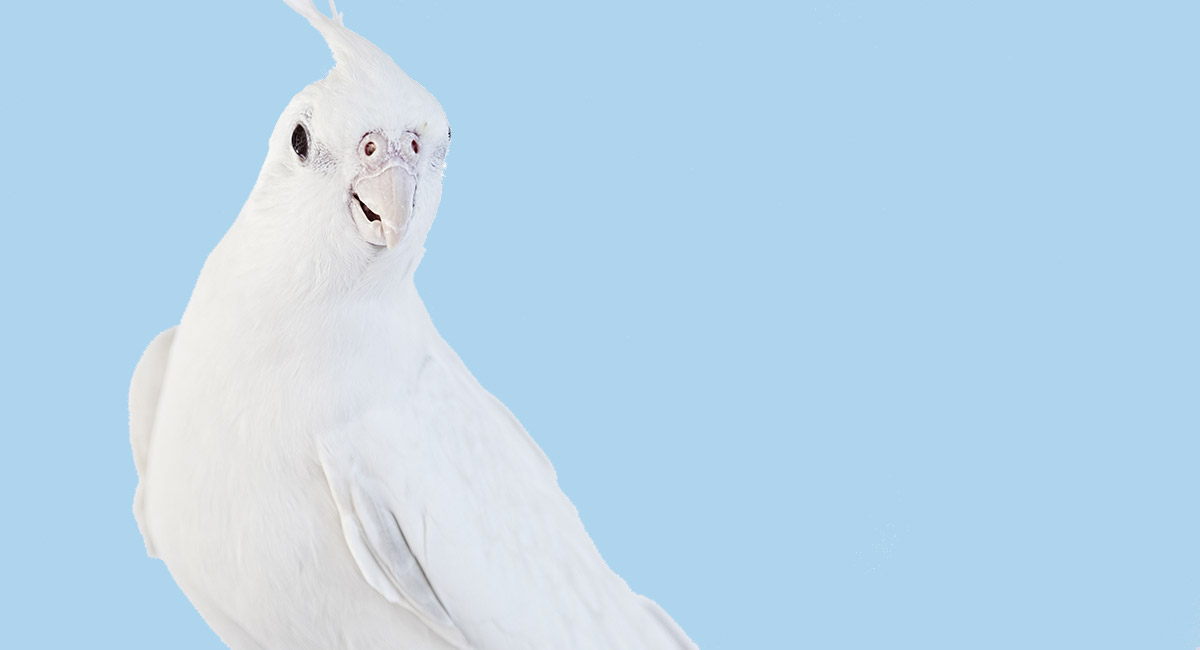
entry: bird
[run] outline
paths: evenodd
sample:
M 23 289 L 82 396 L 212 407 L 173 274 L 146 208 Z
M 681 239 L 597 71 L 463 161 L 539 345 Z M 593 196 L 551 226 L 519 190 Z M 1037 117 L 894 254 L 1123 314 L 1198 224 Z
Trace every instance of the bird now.
M 179 324 L 154 337 L 134 369 L 129 396 L 131 446 L 138 478 L 133 510 L 149 556 L 160 558 L 191 603 L 224 643 L 235 650 L 422 649 L 683 649 L 697 646 L 655 602 L 635 592 L 607 565 L 588 534 L 546 455 L 507 408 L 480 385 L 435 327 L 415 287 L 414 274 L 439 203 L 451 129 L 440 103 L 378 47 L 349 28 L 331 0 L 328 16 L 307 0 L 284 0 L 322 35 L 335 59 L 329 74 L 295 94 L 273 128 L 262 169 L 240 213 L 205 261 Z

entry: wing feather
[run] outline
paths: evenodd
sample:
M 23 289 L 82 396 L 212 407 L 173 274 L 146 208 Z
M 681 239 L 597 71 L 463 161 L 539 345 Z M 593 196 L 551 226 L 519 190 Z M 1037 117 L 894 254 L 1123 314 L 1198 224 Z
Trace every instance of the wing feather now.
M 176 329 L 173 327 L 158 334 L 145 350 L 135 369 L 131 383 L 129 399 L 130 440 L 139 483 L 135 493 L 134 514 L 145 543 L 148 555 L 157 558 L 146 524 L 143 506 L 144 494 L 144 484 L 154 423 L 166 368 Z
M 424 570 L 413 551 L 395 513 L 388 506 L 388 494 L 383 484 L 370 476 L 350 460 L 330 453 L 328 449 L 321 449 L 321 464 L 338 510 L 346 542 L 360 572 L 371 587 L 386 599 L 413 612 L 427 625 L 455 647 L 470 648 L 469 644 L 447 612 L 428 579 Z M 409 531 L 419 535 L 423 531 Z

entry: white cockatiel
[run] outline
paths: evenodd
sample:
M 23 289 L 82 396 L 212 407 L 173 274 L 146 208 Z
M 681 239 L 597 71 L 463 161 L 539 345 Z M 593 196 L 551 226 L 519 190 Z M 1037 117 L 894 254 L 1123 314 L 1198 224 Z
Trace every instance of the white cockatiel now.
M 551 464 L 507 409 L 481 387 L 437 332 L 414 287 L 413 276 L 438 205 L 450 130 L 440 104 L 373 44 L 344 27 L 336 10 L 327 18 L 307 0 L 286 0 L 325 36 L 337 62 L 330 75 L 294 96 L 271 134 L 266 162 L 243 210 L 205 264 L 180 324 L 153 340 L 134 373 L 130 399 L 131 441 L 140 480 L 133 507 L 149 553 L 164 560 L 176 581 L 222 640 L 236 650 L 477 648 L 481 649 L 692 648 L 690 640 L 657 605 L 635 593 L 604 563 L 558 483 Z

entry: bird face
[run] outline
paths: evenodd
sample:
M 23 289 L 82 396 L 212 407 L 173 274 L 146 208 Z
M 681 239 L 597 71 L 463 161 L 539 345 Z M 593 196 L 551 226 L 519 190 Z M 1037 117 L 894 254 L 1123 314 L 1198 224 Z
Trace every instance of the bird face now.
M 384 52 L 342 25 L 340 13 L 328 18 L 316 12 L 309 3 L 288 1 L 317 27 L 333 50 L 337 64 L 326 78 L 313 84 L 294 97 L 275 128 L 269 160 L 274 182 L 288 190 L 291 208 L 302 214 L 312 214 L 332 230 L 320 228 L 336 250 L 380 254 L 399 248 L 419 253 L 440 201 L 442 177 L 451 134 L 440 104 L 430 93 L 406 75 Z M 333 223 L 324 218 L 333 210 Z
M 305 194 L 313 185 L 325 186 L 335 193 L 336 209 L 343 211 L 346 229 L 371 246 L 392 250 L 405 241 L 421 240 L 430 226 L 440 198 L 442 177 L 450 135 L 444 116 L 430 95 L 419 109 L 412 101 L 399 103 L 415 109 L 393 117 L 395 104 L 386 100 L 390 92 L 370 92 L 360 95 L 322 92 L 313 97 L 297 96 L 298 114 L 290 131 L 292 177 L 298 193 Z M 409 80 L 404 91 L 429 94 Z M 289 124 L 281 121 L 278 132 L 285 133 Z M 327 101 L 331 96 L 339 102 Z

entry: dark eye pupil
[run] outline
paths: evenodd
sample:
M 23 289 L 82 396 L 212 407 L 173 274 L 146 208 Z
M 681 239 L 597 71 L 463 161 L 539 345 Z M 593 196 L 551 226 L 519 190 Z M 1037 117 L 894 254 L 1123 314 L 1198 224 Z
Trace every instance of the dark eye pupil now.
M 308 140 L 308 134 L 305 128 L 301 125 L 297 125 L 294 130 L 291 137 L 291 141 L 293 149 L 300 159 L 303 160 L 307 158 L 309 145 Z

